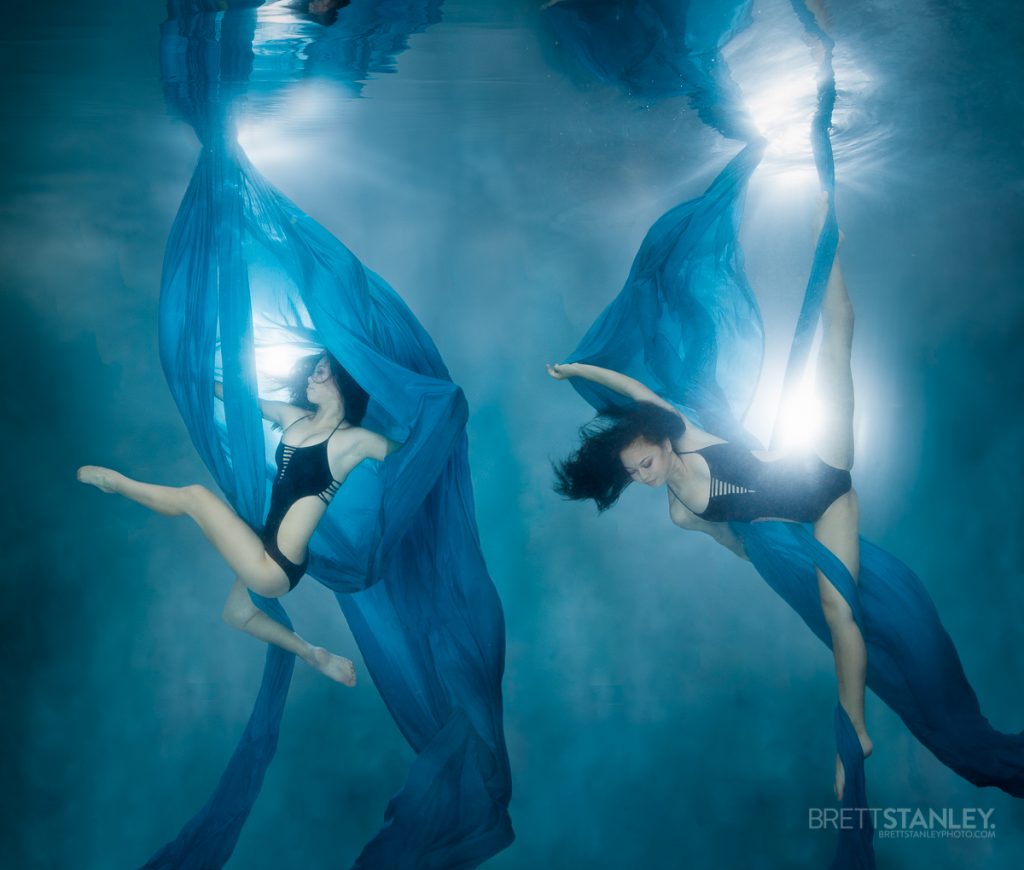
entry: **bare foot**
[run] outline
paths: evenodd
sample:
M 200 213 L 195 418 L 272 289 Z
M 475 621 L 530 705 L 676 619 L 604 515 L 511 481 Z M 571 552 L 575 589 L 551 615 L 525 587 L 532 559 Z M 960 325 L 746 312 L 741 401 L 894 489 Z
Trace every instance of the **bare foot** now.
M 312 659 L 311 664 L 318 671 L 331 679 L 351 687 L 356 685 L 356 677 L 353 663 L 348 659 L 331 653 L 321 647 L 313 647 L 311 653 Z
M 836 768 L 834 790 L 837 799 L 842 800 L 845 783 L 845 771 L 838 753 L 836 755 Z M 873 744 L 868 735 L 865 733 L 857 733 L 865 759 L 871 755 L 873 750 Z
M 119 480 L 123 479 L 123 475 L 111 469 L 97 466 L 81 466 L 77 472 L 77 478 L 80 482 L 94 486 L 107 493 L 113 493 L 118 491 L 117 486 Z

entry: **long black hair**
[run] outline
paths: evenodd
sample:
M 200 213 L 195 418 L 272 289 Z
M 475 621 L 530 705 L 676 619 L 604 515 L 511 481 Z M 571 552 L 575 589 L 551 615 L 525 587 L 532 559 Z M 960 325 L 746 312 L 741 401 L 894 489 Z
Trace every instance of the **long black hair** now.
M 580 428 L 581 446 L 566 459 L 553 464 L 556 480 L 553 489 L 566 498 L 574 500 L 594 499 L 600 513 L 606 510 L 616 502 L 631 479 L 621 460 L 620 452 L 641 437 L 654 444 L 660 444 L 667 438 L 671 443 L 685 432 L 685 424 L 680 416 L 654 403 L 640 401 L 626 406 L 608 409 Z
M 327 351 L 301 357 L 293 367 L 291 375 L 284 381 L 284 387 L 288 390 L 292 404 L 308 410 L 313 410 L 315 406 L 307 399 L 306 392 L 309 378 L 321 358 L 326 355 L 334 381 L 338 387 L 344 404 L 344 419 L 352 425 L 357 427 L 365 416 L 370 396 L 355 380 L 349 372 Z

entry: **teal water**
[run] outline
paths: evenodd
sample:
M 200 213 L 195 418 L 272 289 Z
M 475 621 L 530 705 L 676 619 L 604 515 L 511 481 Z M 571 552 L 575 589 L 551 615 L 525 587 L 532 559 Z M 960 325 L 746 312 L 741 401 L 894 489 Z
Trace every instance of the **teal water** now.
M 830 805 L 832 659 L 744 563 L 669 524 L 661 494 L 631 491 L 612 515 L 561 503 L 550 490 L 549 458 L 563 455 L 589 410 L 566 386 L 547 380 L 542 363 L 566 353 L 621 284 L 644 231 L 663 210 L 702 190 L 733 150 L 676 101 L 647 106 L 594 81 L 558 48 L 530 3 L 444 4 L 442 22 L 411 38 L 393 73 L 368 80 L 359 99 L 328 74 L 253 97 L 242 139 L 258 168 L 398 289 L 433 336 L 471 403 L 470 442 L 482 543 L 508 617 L 506 727 L 513 767 L 516 843 L 489 866 L 821 866 L 832 852 L 832 836 L 807 829 L 807 808 Z M 134 867 L 202 802 L 243 725 L 262 664 L 262 650 L 218 621 L 231 576 L 193 527 L 80 491 L 72 475 L 81 462 L 106 462 L 160 483 L 207 482 L 165 387 L 156 352 L 156 303 L 163 243 L 198 153 L 192 131 L 167 113 L 158 79 L 158 6 L 109 3 L 93 9 L 10 9 L 2 70 L 8 85 L 0 258 L 4 299 L 8 591 L 4 607 L 5 866 Z M 913 3 L 898 9 L 853 2 L 833 16 L 840 98 L 835 136 L 844 261 L 857 312 L 858 462 L 864 532 L 914 566 L 930 589 L 992 723 L 1020 730 L 1021 640 L 1021 347 L 1021 16 L 1013 4 Z M 374 830 L 411 757 L 368 680 L 349 694 L 301 670 L 292 689 L 279 753 L 232 863 L 240 867 L 344 867 Z M 739 82 L 781 144 L 753 181 L 744 232 L 750 276 L 765 314 L 770 356 L 750 424 L 765 435 L 810 255 L 813 196 L 798 130 L 810 97 L 810 62 L 786 3 L 762 3 L 755 26 L 726 52 Z M 878 750 L 866 767 L 872 805 L 993 808 L 994 841 L 878 841 L 880 866 L 1017 867 L 1024 857 L 1023 812 L 1008 796 L 967 786 L 919 747 L 890 712 L 869 696 L 868 715 Z M 348 655 L 356 651 L 326 592 L 307 581 L 287 601 L 300 633 Z

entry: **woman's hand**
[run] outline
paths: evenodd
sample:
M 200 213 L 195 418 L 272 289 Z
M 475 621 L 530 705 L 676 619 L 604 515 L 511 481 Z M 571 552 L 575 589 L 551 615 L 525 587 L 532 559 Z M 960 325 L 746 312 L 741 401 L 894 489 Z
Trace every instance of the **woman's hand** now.
M 577 362 L 565 364 L 547 364 L 548 373 L 558 381 L 573 377 L 579 377 L 609 389 L 636 402 L 646 402 L 654 404 L 679 416 L 688 429 L 692 424 L 682 412 L 639 381 L 613 370 L 590 364 Z M 695 432 L 702 431 L 694 427 Z
M 575 362 L 566 364 L 546 364 L 546 368 L 550 376 L 557 380 L 564 380 L 576 376 L 578 373 Z

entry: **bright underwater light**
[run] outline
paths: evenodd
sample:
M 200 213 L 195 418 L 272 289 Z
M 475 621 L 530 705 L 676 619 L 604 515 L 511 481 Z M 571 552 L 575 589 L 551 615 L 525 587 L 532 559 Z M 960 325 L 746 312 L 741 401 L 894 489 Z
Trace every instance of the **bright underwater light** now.
M 791 160 L 803 159 L 811 154 L 809 119 L 814 115 L 816 90 L 813 79 L 805 75 L 790 74 L 784 77 L 775 78 L 756 86 L 748 86 L 746 104 L 748 110 L 762 135 L 768 140 L 767 156 Z
M 255 353 L 256 358 L 255 363 L 259 378 L 270 378 L 276 380 L 286 379 L 291 373 L 297 361 L 311 352 L 309 348 L 302 344 L 291 342 L 287 343 L 267 344 L 256 348 Z
M 816 396 L 812 387 L 806 381 L 797 392 L 782 406 L 780 416 L 780 446 L 787 448 L 797 448 L 811 446 L 821 431 L 823 422 L 823 411 L 822 404 Z

